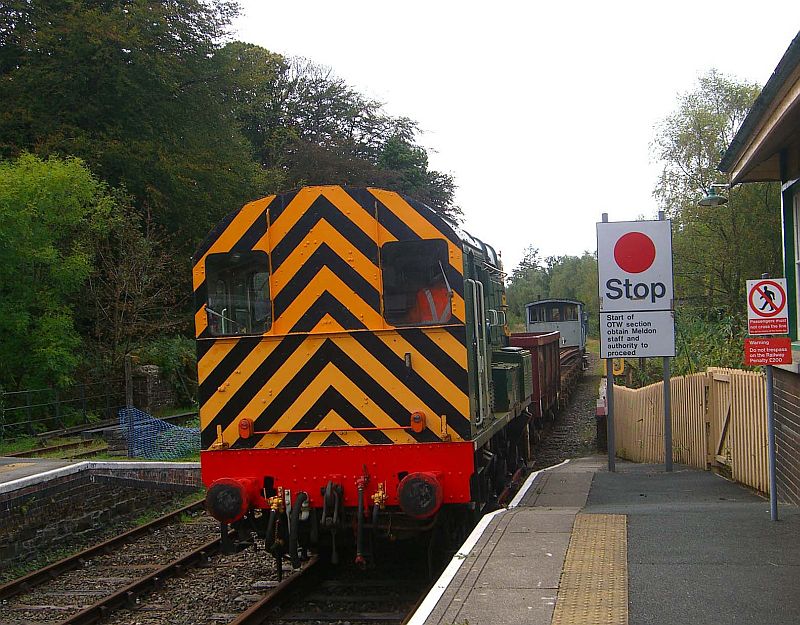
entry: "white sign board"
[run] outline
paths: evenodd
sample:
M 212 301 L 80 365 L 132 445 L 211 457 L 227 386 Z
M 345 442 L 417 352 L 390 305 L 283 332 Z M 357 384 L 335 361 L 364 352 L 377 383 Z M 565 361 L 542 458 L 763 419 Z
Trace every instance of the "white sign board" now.
M 773 279 L 766 278 L 757 280 L 747 280 L 748 331 L 750 335 L 788 334 L 788 327 L 787 282 L 785 278 Z
M 597 223 L 600 312 L 612 311 L 672 310 L 673 294 L 671 224 L 669 220 L 657 221 L 611 222 Z
M 675 356 L 674 316 L 672 311 L 641 311 L 639 312 L 628 312 L 600 313 L 601 358 L 627 358 Z
M 671 228 L 670 220 L 628 222 L 602 222 L 597 224 L 600 313 L 601 358 L 638 357 L 671 357 L 675 356 Z

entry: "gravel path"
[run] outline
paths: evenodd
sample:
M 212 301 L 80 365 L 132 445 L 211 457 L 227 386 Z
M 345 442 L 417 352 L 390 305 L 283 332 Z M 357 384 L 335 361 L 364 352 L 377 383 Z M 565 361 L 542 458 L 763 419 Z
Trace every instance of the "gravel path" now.
M 569 404 L 558 414 L 554 422 L 545 426 L 541 442 L 535 446 L 533 468 L 537 470 L 559 463 L 566 459 L 590 455 L 596 453 L 596 430 L 595 417 L 600 377 L 596 372 L 598 356 L 590 353 L 588 370 L 584 373 L 571 397 Z

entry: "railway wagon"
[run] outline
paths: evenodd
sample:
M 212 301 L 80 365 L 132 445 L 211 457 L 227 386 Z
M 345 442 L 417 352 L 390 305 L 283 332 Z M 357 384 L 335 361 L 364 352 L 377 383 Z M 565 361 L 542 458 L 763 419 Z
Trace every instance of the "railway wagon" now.
M 534 388 L 530 410 L 535 418 L 541 418 L 547 415 L 553 415 L 558 408 L 561 389 L 561 351 L 560 346 L 561 340 L 559 331 L 538 333 L 516 333 L 511 335 L 510 342 L 512 346 L 530 350 L 533 356 L 533 368 Z
M 583 355 L 585 351 L 587 330 L 587 314 L 584 310 L 584 304 L 579 301 L 567 299 L 547 299 L 533 302 L 526 305 L 526 332 L 544 333 L 556 331 L 560 333 L 562 347 L 577 347 Z
M 201 475 L 208 489 L 206 507 L 220 523 L 224 537 L 231 523 L 245 535 L 258 535 L 279 560 L 286 554 L 296 563 L 299 549 L 325 541 L 334 546 L 336 537 L 354 537 L 357 563 L 365 564 L 364 533 L 390 538 L 413 536 L 436 525 L 439 514 L 464 518 L 497 500 L 511 476 L 527 462 L 534 368 L 529 350 L 509 347 L 502 265 L 494 249 L 413 199 L 382 189 L 322 186 L 262 198 L 228 215 L 209 235 L 193 257 L 201 433 Z

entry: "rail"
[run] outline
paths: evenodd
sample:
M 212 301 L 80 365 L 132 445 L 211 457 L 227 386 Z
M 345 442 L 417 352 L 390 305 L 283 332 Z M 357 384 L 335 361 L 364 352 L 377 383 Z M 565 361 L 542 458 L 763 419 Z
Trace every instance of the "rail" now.
M 187 567 L 194 566 L 206 562 L 209 556 L 220 550 L 222 541 L 217 537 L 161 567 L 155 571 L 139 578 L 132 583 L 68 618 L 60 621 L 59 625 L 91 625 L 105 619 L 110 612 L 128 606 L 134 606 L 139 595 L 151 590 L 160 587 L 166 577 L 183 573 Z
M 66 572 L 79 567 L 86 561 L 99 554 L 105 553 L 140 536 L 171 523 L 184 514 L 195 512 L 201 510 L 204 504 L 204 500 L 199 500 L 108 540 L 97 544 L 76 554 L 72 555 L 22 577 L 0 586 L 0 602 L 6 600 L 52 580 Z
M 313 572 L 317 574 L 321 567 L 318 555 L 313 555 L 302 567 L 291 576 L 284 579 L 269 593 L 228 624 L 231 625 L 259 625 L 265 621 L 273 610 L 287 600 L 290 588 L 293 592 L 301 583 L 309 582 Z

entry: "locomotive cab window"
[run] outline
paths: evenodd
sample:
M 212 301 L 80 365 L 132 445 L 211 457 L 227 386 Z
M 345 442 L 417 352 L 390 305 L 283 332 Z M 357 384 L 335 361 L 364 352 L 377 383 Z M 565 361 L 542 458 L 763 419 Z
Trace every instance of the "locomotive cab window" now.
M 248 251 L 231 253 L 209 254 L 206 259 L 206 277 L 208 292 L 208 299 L 206 309 L 209 330 L 212 335 L 220 336 L 265 333 L 271 326 L 271 305 L 269 289 L 269 269 L 267 253 L 260 251 Z
M 385 321 L 393 325 L 434 325 L 451 322 L 452 317 L 452 289 L 445 271 L 449 264 L 447 244 L 442 240 L 417 240 L 415 241 L 399 241 L 387 243 L 381 247 L 384 308 Z

